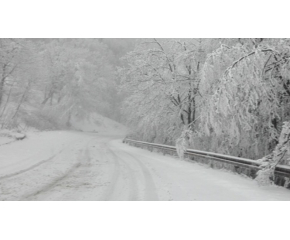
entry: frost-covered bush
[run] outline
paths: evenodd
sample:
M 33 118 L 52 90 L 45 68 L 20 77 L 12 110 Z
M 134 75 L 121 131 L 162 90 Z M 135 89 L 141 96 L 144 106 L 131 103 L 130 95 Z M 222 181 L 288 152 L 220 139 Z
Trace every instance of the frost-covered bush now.
M 184 138 L 181 137 L 177 139 L 176 142 L 176 147 L 177 153 L 180 159 L 184 159 L 184 154 L 187 148 L 186 147 L 186 142 Z
M 274 175 L 273 172 L 274 171 L 270 168 L 266 168 L 259 170 L 257 173 L 257 177 L 255 179 L 261 187 L 262 186 L 266 186 L 272 184 Z
M 189 145 L 189 140 L 192 133 L 191 130 L 185 128 L 182 132 L 180 137 L 176 140 L 176 147 L 177 153 L 180 159 L 184 159 L 184 154 Z
M 21 140 L 25 138 L 26 136 L 27 135 L 23 133 L 18 130 L 13 130 L 3 129 L 1 130 L 0 131 L 0 137 L 5 137 L 12 138 L 16 140 Z
M 275 169 L 278 164 L 288 164 L 289 166 L 290 160 L 289 162 L 290 144 L 290 122 L 284 122 L 282 130 L 279 138 L 279 142 L 274 151 L 269 155 L 259 160 L 262 169 L 258 171 L 256 179 L 260 185 L 265 185 L 269 184 L 273 182 L 274 174 Z

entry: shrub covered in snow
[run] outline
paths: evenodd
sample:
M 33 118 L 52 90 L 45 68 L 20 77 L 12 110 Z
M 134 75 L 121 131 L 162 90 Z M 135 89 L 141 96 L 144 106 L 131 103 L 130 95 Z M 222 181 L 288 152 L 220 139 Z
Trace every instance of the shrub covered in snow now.
M 20 132 L 15 130 L 14 131 L 12 130 L 11 130 L 4 129 L 0 130 L 0 137 L 4 137 L 13 138 L 16 140 L 21 140 L 25 138 L 26 136 L 26 134 Z
M 284 121 L 282 130 L 279 138 L 279 142 L 275 149 L 271 154 L 266 156 L 259 160 L 258 160 L 262 165 L 261 164 L 262 169 L 258 171 L 256 179 L 260 185 L 267 185 L 272 183 L 273 182 L 274 174 L 275 169 L 278 164 L 282 164 L 289 165 L 290 161 L 289 162 L 290 144 L 290 122 L 285 122 Z
M 184 159 L 184 154 L 189 145 L 189 141 L 192 134 L 191 130 L 185 128 L 182 132 L 180 137 L 176 140 L 176 147 L 177 153 L 180 159 Z

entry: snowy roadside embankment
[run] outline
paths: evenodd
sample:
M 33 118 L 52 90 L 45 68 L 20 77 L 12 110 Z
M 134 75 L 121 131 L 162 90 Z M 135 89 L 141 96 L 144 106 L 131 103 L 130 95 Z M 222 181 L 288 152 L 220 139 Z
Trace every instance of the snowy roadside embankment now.
M 90 132 L 107 134 L 111 133 L 112 134 L 120 134 L 125 135 L 128 131 L 126 127 L 123 125 L 113 120 L 96 113 L 93 113 L 83 119 L 77 119 L 73 116 L 71 119 L 71 127 L 74 129 L 85 132 Z
M 1 130 L 0 131 L 0 146 L 3 145 L 11 143 L 18 140 L 23 140 L 26 136 L 26 134 L 17 132 L 18 131 L 12 131 L 4 129 L 3 129 Z

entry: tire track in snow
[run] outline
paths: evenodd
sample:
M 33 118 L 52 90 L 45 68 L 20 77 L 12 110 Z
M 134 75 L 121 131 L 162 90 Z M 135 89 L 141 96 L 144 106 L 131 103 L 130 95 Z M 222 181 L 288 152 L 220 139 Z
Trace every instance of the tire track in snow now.
M 63 152 L 65 148 L 62 149 L 50 157 L 46 159 L 42 160 L 39 162 L 27 168 L 20 171 L 14 172 L 14 173 L 2 176 L 0 176 L 0 180 L 5 179 L 16 176 L 17 175 L 24 173 L 37 167 L 49 161 L 50 160 L 51 160 L 57 156 L 62 152 Z
M 33 169 L 51 160 L 56 157 L 60 154 L 66 149 L 72 145 L 72 144 L 76 142 L 77 141 L 73 141 L 68 144 L 68 145 L 64 147 L 54 154 L 48 158 L 44 159 L 45 160 L 40 160 L 39 162 L 35 164 L 30 166 L 30 167 L 24 169 L 10 174 L 0 176 L 0 180 L 1 180 L 13 177 L 20 174 L 24 173 Z M 29 158 L 25 158 L 27 159 L 31 158 L 30 156 Z M 25 160 L 26 159 L 22 160 L 25 161 Z
M 69 176 L 77 169 L 81 166 L 81 163 L 76 163 L 78 164 L 73 165 L 70 169 L 61 176 L 57 178 L 54 178 L 52 182 L 51 182 L 40 189 L 21 198 L 20 200 L 24 201 L 29 200 L 34 197 L 42 193 L 49 191 L 51 189 L 58 183 Z
M 134 162 L 136 162 L 139 166 L 142 171 L 145 181 L 145 191 L 144 200 L 151 201 L 158 201 L 159 199 L 157 193 L 157 189 L 155 183 L 151 174 L 147 166 L 140 161 L 137 157 L 129 153 L 124 151 L 121 151 L 119 152 L 124 154 L 124 153 L 130 157 L 133 158 Z
M 31 198 L 35 197 L 40 194 L 47 192 L 54 188 L 59 182 L 63 181 L 72 175 L 73 175 L 74 172 L 81 167 L 87 164 L 88 161 L 83 161 L 83 158 L 84 160 L 86 156 L 84 157 L 82 156 L 83 151 L 82 150 L 78 157 L 79 161 L 71 167 L 64 173 L 60 176 L 52 179 L 49 183 L 44 185 L 44 186 L 37 190 L 22 197 L 20 200 L 31 200 Z M 88 148 L 89 143 L 95 138 L 91 138 L 85 145 L 86 150 L 84 154 L 85 156 L 86 154 L 88 158 L 89 157 Z M 61 150 L 63 151 L 65 148 Z
M 145 177 L 146 181 L 146 187 L 145 196 L 145 200 L 150 201 L 158 201 L 159 199 L 157 193 L 157 189 L 155 183 L 151 174 L 147 166 L 141 162 L 138 158 L 133 155 L 126 152 L 126 154 L 130 155 L 130 156 L 136 160 L 139 164 L 140 165 Z
M 103 201 L 108 201 L 113 200 L 112 198 L 114 197 L 115 193 L 116 190 L 118 186 L 118 181 L 120 184 L 120 179 L 121 167 L 119 162 L 114 158 L 113 158 L 113 160 L 114 169 L 111 175 L 110 183 L 108 186 L 108 187 L 103 194 L 103 195 L 100 200 Z M 106 146 L 104 150 L 104 155 L 109 159 L 112 159 L 112 158 L 109 158 L 108 152 L 108 148 Z M 104 145 L 105 147 L 105 144 Z
M 19 140 L 16 139 L 14 140 L 12 140 L 8 142 L 1 144 L 0 145 L 1 146 L 10 144 Z
M 139 190 L 137 184 L 137 180 L 131 167 L 111 149 L 108 149 L 113 156 L 116 160 L 116 161 L 121 160 L 121 161 L 126 169 L 129 175 L 129 184 L 128 188 L 129 192 L 129 201 L 134 201 L 138 200 L 139 196 Z

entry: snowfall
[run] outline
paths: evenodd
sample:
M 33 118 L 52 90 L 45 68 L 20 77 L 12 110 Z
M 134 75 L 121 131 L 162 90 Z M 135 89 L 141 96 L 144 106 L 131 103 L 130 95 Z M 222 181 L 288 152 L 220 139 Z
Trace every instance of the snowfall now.
M 127 130 L 121 125 L 105 118 L 95 117 L 93 121 L 82 123 L 75 123 L 75 127 L 79 131 L 40 131 L 32 130 L 27 132 L 27 137 L 22 140 L 14 140 L 9 137 L 0 137 L 0 200 L 12 201 L 17 200 L 30 201 L 69 200 L 132 201 L 175 201 L 179 200 L 188 201 L 199 201 L 203 200 L 212 201 L 229 200 L 233 201 L 256 200 L 290 200 L 290 191 L 282 187 L 274 186 L 261 187 L 253 179 L 224 170 L 211 169 L 209 166 L 200 164 L 193 161 L 180 160 L 176 157 L 168 155 L 164 156 L 162 154 L 130 146 L 122 142 Z

